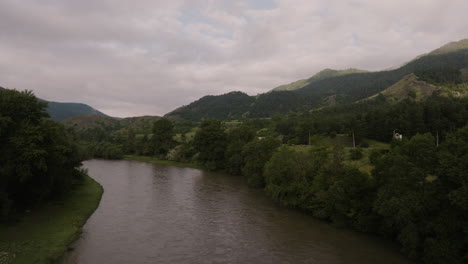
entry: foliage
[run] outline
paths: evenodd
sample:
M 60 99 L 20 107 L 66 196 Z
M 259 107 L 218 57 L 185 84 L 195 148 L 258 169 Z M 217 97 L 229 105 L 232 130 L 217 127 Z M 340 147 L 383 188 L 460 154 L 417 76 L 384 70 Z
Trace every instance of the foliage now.
M 232 129 L 228 133 L 228 138 L 227 136 L 228 143 L 225 154 L 226 160 L 226 168 L 227 172 L 233 175 L 242 175 L 242 169 L 245 165 L 245 161 L 243 153 L 243 149 L 246 144 L 250 142 L 255 138 L 256 134 L 256 130 L 253 124 L 249 123 L 245 123 L 240 126 Z
M 102 187 L 87 175 L 83 175 L 82 181 L 63 199 L 44 204 L 21 217 L 21 221 L 17 222 L 13 225 L 9 224 L 0 225 L 0 263 L 16 264 L 25 263 L 32 263 L 43 264 L 56 263 L 70 247 L 71 243 L 81 235 L 81 228 L 89 217 L 99 205 L 103 191 Z
M 175 143 L 173 139 L 175 135 L 174 131 L 174 127 L 172 123 L 168 118 L 162 118 L 154 123 L 152 133 L 153 131 L 153 135 L 151 138 L 151 147 L 154 155 L 164 158 L 171 148 L 174 147 Z
M 418 102 L 410 100 L 404 100 L 396 104 L 390 104 L 383 98 L 379 98 L 354 104 L 333 106 L 310 112 L 291 113 L 287 115 L 276 115 L 272 120 L 275 132 L 283 135 L 283 141 L 286 142 L 291 139 L 296 139 L 299 144 L 307 144 L 309 135 L 324 134 L 348 134 L 353 130 L 358 143 L 365 138 L 386 142 L 391 142 L 394 129 L 405 137 L 409 138 L 419 133 L 427 133 L 438 134 L 442 141 L 450 131 L 463 127 L 468 119 L 468 98 L 455 98 L 433 97 L 423 101 Z
M 363 153 L 362 149 L 358 148 L 354 148 L 350 150 L 350 156 L 352 160 L 359 160 L 363 157 Z
M 257 139 L 245 145 L 243 149 L 242 154 L 244 158 L 245 165 L 242 170 L 242 174 L 246 177 L 248 185 L 257 188 L 261 188 L 265 186 L 265 181 L 263 173 L 264 167 L 273 154 L 276 149 L 281 145 L 277 140 L 268 137 L 263 139 Z
M 221 169 L 224 165 L 224 154 L 227 143 L 227 136 L 222 125 L 221 121 L 214 119 L 209 119 L 203 121 L 200 125 L 199 129 L 196 133 L 193 141 L 193 145 L 194 149 L 198 152 L 198 161 L 203 165 L 212 170 Z
M 381 157 L 377 164 L 373 174 L 376 180 L 378 188 L 376 198 L 374 202 L 374 209 L 382 218 L 381 231 L 396 238 L 401 244 L 405 253 L 414 259 L 422 259 L 426 263 L 464 263 L 463 257 L 466 261 L 466 249 L 468 245 L 467 222 L 466 184 L 467 180 L 466 167 L 467 134 L 468 126 L 453 134 L 449 135 L 447 141 L 438 148 L 435 145 L 435 138 L 429 134 L 417 135 L 410 140 L 395 145 L 391 152 Z
M 343 165 L 343 149 L 337 148 L 331 153 L 323 147 L 313 149 L 309 152 L 298 152 L 288 148 L 284 147 L 275 153 L 265 167 L 266 191 L 269 196 L 284 205 L 296 207 L 310 212 L 316 217 L 329 220 L 340 226 L 352 226 L 360 230 L 369 231 L 376 225 L 371 222 L 375 215 L 372 214 L 371 199 L 373 187 L 372 183 L 368 176 L 353 168 L 349 168 Z
M 78 151 L 78 147 L 74 144 L 75 139 L 73 135 L 66 131 L 63 126 L 53 121 L 46 119 L 47 115 L 45 111 L 46 104 L 37 99 L 30 91 L 19 92 L 14 90 L 2 90 L 0 92 L 0 144 L 2 148 L 0 155 L 0 217 L 8 215 L 18 210 L 32 207 L 50 198 L 61 197 L 67 193 L 74 182 L 78 181 L 82 174 L 76 170 L 81 164 L 81 157 Z

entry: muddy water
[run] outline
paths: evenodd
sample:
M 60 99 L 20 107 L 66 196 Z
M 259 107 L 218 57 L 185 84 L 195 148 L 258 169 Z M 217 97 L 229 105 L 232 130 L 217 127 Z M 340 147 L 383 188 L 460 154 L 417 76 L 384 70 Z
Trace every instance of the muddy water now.
M 99 207 L 86 224 L 81 238 L 73 245 L 74 249 L 64 257 L 63 263 L 90 263 L 136 264 L 145 263 L 316 263 L 325 264 L 338 263 L 381 264 L 410 263 L 391 245 L 377 238 L 348 230 L 335 228 L 300 212 L 277 206 L 260 191 L 247 188 L 242 178 L 187 168 L 171 167 L 131 161 L 115 161 L 93 160 L 85 163 L 90 175 L 104 186 L 104 195 Z

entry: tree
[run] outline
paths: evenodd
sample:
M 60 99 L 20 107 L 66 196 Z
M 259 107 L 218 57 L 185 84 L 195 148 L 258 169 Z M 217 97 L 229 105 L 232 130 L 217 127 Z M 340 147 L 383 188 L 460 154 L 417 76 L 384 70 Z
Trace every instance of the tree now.
M 174 146 L 175 143 L 173 138 L 175 134 L 174 133 L 174 127 L 172 123 L 168 118 L 162 118 L 154 123 L 152 130 L 153 134 L 151 138 L 151 143 L 153 154 L 161 158 L 165 158 L 170 149 Z
M 194 137 L 193 146 L 195 150 L 198 154 L 197 160 L 203 165 L 212 170 L 220 169 L 224 168 L 225 158 L 224 156 L 227 144 L 227 136 L 224 130 L 225 130 L 220 120 L 213 119 L 203 120 Z
M 248 143 L 254 139 L 256 134 L 255 127 L 249 123 L 243 123 L 241 126 L 234 128 L 228 132 L 228 137 L 227 135 L 228 143 L 225 154 L 226 160 L 226 168 L 227 172 L 233 175 L 241 175 L 245 162 L 244 158 L 242 154 L 243 147 Z
M 74 142 L 75 138 L 60 124 L 44 118 L 48 116 L 45 111 L 46 104 L 36 98 L 32 92 L 28 91 L 20 92 L 13 90 L 6 90 L 0 89 L 0 96 L 0 184 L 0 217 L 7 216 L 15 211 L 34 206 L 52 197 L 60 197 L 66 194 L 74 182 L 78 180 L 83 174 L 77 169 L 81 164 L 81 158 L 77 146 Z
M 268 137 L 264 139 L 257 139 L 245 145 L 243 149 L 242 154 L 244 157 L 245 166 L 242 170 L 243 175 L 247 178 L 248 186 L 259 188 L 263 188 L 265 185 L 265 181 L 263 173 L 264 167 L 266 163 L 271 157 L 276 149 L 280 146 L 280 142 L 272 138 Z

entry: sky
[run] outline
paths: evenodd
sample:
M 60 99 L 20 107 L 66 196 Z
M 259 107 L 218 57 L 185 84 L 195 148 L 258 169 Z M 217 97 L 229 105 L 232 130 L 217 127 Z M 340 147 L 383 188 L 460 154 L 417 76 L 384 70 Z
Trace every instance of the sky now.
M 462 0 L 259 0 L 22 0 L 0 0 L 0 86 L 22 90 L 33 90 L 38 97 L 52 101 L 85 103 L 111 116 L 122 117 L 145 115 L 162 115 L 207 95 L 216 95 L 234 91 L 242 91 L 250 95 L 266 92 L 278 86 L 309 77 L 325 68 L 339 69 L 356 68 L 367 70 L 381 70 L 399 66 L 419 55 L 435 49 L 449 42 L 468 38 L 467 1 Z

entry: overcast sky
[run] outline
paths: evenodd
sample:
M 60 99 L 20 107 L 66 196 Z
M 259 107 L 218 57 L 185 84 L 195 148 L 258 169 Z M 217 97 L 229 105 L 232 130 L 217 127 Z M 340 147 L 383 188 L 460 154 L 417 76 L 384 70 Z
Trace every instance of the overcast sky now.
M 22 90 L 33 90 L 37 96 L 47 100 L 86 103 L 110 115 L 122 117 L 141 115 L 161 115 L 206 95 L 240 91 L 253 95 L 265 92 L 277 86 L 308 77 L 325 68 L 342 69 L 353 67 L 368 70 L 380 70 L 400 65 L 409 60 L 449 42 L 468 38 L 468 0 L 354 0 L 137 0 L 0 0 L 0 86 Z

